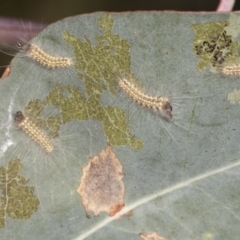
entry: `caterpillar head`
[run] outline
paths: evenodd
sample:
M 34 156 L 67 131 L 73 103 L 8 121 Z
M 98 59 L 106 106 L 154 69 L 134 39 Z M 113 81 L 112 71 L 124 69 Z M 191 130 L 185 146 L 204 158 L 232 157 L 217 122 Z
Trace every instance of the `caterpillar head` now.
M 18 123 L 20 123 L 24 120 L 24 116 L 22 112 L 21 111 L 17 111 L 14 116 L 14 120 Z
M 172 108 L 171 104 L 168 99 L 165 99 L 165 100 L 162 105 L 163 116 L 165 116 L 165 118 L 171 120 L 172 118 Z

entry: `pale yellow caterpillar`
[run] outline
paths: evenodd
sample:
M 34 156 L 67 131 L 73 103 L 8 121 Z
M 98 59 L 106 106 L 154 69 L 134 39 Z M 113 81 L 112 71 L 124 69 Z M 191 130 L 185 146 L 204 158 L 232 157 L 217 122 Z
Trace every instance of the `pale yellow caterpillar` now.
M 217 67 L 217 71 L 223 74 L 224 75 L 228 75 L 226 76 L 232 75 L 239 76 L 240 74 L 240 61 L 238 58 L 237 60 L 229 62 L 223 63 L 222 65 L 218 66 Z
M 21 111 L 17 111 L 14 117 L 14 119 L 15 121 L 22 130 L 24 131 L 38 144 L 47 152 L 52 152 L 53 150 L 53 146 L 50 140 L 45 133 L 38 128 L 28 117 L 25 117 Z
M 134 84 L 130 82 L 125 78 L 123 78 L 119 80 L 119 84 L 120 88 L 136 102 L 141 105 L 148 108 L 158 111 L 159 111 L 162 116 L 167 119 L 172 119 L 172 107 L 170 103 L 168 98 L 164 97 L 155 96 L 150 96 L 144 93 L 139 87 Z
M 41 48 L 34 44 L 28 44 L 27 47 L 26 51 L 28 56 L 37 62 L 45 67 L 52 69 L 59 68 L 63 68 L 68 67 L 73 65 L 72 59 L 67 57 L 60 57 L 52 56 L 43 51 Z

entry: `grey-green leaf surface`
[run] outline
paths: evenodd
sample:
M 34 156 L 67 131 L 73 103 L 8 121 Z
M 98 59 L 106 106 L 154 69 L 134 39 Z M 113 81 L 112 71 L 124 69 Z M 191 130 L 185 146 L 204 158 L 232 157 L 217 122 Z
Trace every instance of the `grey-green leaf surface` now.
M 221 73 L 224 63 L 238 65 L 239 25 L 240 15 L 236 13 L 228 14 L 194 14 L 167 12 L 138 12 L 114 14 L 98 13 L 68 18 L 49 26 L 24 47 L 12 62 L 10 75 L 0 81 L 0 144 L 1 148 L 0 169 L 0 233 L 1 239 L 128 239 L 134 240 L 141 239 L 140 233 L 150 233 L 154 232 L 168 240 L 239 239 L 240 233 L 240 179 L 239 175 L 240 155 L 239 151 L 240 135 L 240 112 L 239 97 L 240 81 L 238 77 Z M 111 216 L 105 211 L 96 216 L 93 212 L 86 212 L 80 195 L 77 191 L 83 174 L 83 168 L 89 163 L 89 159 L 99 154 L 109 146 L 123 166 L 124 207 Z M 125 79 L 141 92 L 149 96 L 168 97 L 172 107 L 172 119 L 163 118 L 163 114 L 143 104 L 139 104 L 119 87 L 120 79 Z M 39 134 L 31 138 L 14 118 L 17 111 L 24 113 L 48 138 L 53 145 L 53 151 L 47 152 L 41 145 L 43 140 Z M 48 56 L 61 57 L 71 60 L 69 66 L 61 66 Z M 32 55 L 30 47 L 34 45 L 48 55 Z M 39 145 L 33 139 L 40 141 Z

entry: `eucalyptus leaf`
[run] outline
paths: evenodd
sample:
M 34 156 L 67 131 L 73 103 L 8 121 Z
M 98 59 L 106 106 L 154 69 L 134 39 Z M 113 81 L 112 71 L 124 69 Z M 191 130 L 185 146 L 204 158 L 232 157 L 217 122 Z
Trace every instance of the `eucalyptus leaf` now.
M 239 143 L 240 139 L 240 84 L 237 71 L 226 74 L 225 67 L 239 67 L 239 14 L 192 13 L 162 12 L 98 13 L 67 18 L 49 26 L 30 42 L 26 43 L 12 61 L 9 75 L 0 81 L 0 144 L 1 148 L 0 157 L 0 239 L 122 239 L 136 240 L 153 232 L 168 240 L 239 239 L 240 233 Z M 166 115 L 162 107 L 168 101 L 172 117 Z M 130 84 L 134 90 L 120 87 L 120 80 Z M 153 105 L 154 101 L 162 104 L 160 108 Z M 115 203 L 113 199 L 124 199 Z

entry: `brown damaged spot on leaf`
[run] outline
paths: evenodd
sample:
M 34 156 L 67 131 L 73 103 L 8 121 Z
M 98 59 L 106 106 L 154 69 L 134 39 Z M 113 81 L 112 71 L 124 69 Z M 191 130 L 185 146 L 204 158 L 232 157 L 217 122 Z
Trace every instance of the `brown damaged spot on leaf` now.
M 116 156 L 111 146 L 108 146 L 106 150 L 103 150 L 100 154 L 95 156 L 91 158 L 87 166 L 83 168 L 83 174 L 80 185 L 77 191 L 82 198 L 82 202 L 87 213 L 91 211 L 97 216 L 100 212 L 107 212 L 111 216 L 115 215 L 119 211 L 121 210 L 124 205 L 123 197 L 124 195 L 124 185 L 121 179 L 122 179 L 124 175 L 122 171 L 122 165 L 119 160 Z
M 155 232 L 154 232 L 150 234 L 146 233 L 141 233 L 140 236 L 142 239 L 147 240 L 166 240 L 166 239 L 160 236 Z
M 8 65 L 4 72 L 0 79 L 2 80 L 3 79 L 9 76 L 10 72 L 11 72 L 11 68 L 9 64 L 9 67 Z
M 124 206 L 123 202 L 122 204 L 117 204 L 112 206 L 109 213 L 109 216 L 113 216 L 118 212 L 124 207 Z

